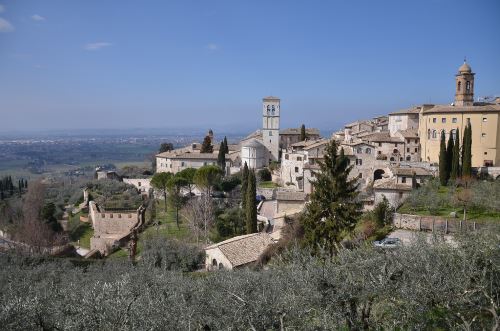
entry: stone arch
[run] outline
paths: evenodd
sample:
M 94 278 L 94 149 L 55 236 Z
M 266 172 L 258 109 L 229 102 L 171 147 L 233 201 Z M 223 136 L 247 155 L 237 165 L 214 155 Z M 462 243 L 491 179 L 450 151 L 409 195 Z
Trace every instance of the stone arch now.
M 385 171 L 382 169 L 378 169 L 374 171 L 374 181 L 380 179 L 382 179 L 383 174 L 385 174 Z
M 222 263 L 220 262 L 219 261 L 218 268 L 220 270 L 224 269 L 224 267 Z
M 218 263 L 216 259 L 213 259 L 212 261 L 212 265 L 213 267 L 217 267 L 218 265 Z

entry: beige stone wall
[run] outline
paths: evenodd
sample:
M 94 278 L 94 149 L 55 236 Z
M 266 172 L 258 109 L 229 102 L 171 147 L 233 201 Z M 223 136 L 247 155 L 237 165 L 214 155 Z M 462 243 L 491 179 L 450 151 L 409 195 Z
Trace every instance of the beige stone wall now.
M 161 157 L 157 157 L 157 172 L 170 172 L 174 174 L 183 170 L 187 168 L 193 168 L 197 169 L 202 167 L 206 165 L 215 165 L 218 163 L 212 159 L 173 159 Z M 227 165 L 230 166 L 230 162 L 227 162 Z
M 91 240 L 91 250 L 97 249 L 102 253 L 106 255 L 114 242 L 130 233 L 132 229 L 142 223 L 144 215 L 142 207 L 135 211 L 120 212 L 116 211 L 105 211 L 98 208 L 94 201 L 89 201 L 89 215 L 91 219 L 94 230 L 94 234 Z
M 294 153 L 290 152 L 283 151 L 282 156 L 280 172 L 281 181 L 284 185 L 291 182 L 293 187 L 299 190 L 303 190 L 303 167 L 307 162 L 307 153 L 303 152 L 304 151 Z
M 375 189 L 374 192 L 374 205 L 376 205 L 381 202 L 383 201 L 383 199 L 384 195 L 387 199 L 390 205 L 395 208 L 399 207 L 405 200 L 408 196 L 410 192 L 408 191 L 400 191 L 385 189 Z
M 229 261 L 226 257 L 217 246 L 214 248 L 205 250 L 206 255 L 205 260 L 205 267 L 207 271 L 212 271 L 222 269 L 232 270 L 233 268 L 232 264 Z
M 442 217 L 432 216 L 425 216 L 406 214 L 394 213 L 393 225 L 397 228 L 419 231 L 436 231 L 449 233 L 450 232 L 457 232 L 461 230 L 474 230 L 479 228 L 482 226 L 471 221 L 464 222 L 457 219 L 447 219 Z
M 491 112 L 478 112 L 457 112 L 435 113 L 425 113 L 421 114 L 419 131 L 419 135 L 421 140 L 422 156 L 422 160 L 433 163 L 439 161 L 440 138 L 441 130 L 445 130 L 447 140 L 451 130 L 459 128 L 460 136 L 460 145 L 462 145 L 463 133 L 469 118 L 472 126 L 472 163 L 473 167 L 480 167 L 484 165 L 484 161 L 488 160 L 493 161 L 494 166 L 500 165 L 500 155 L 498 151 L 498 146 L 500 146 L 500 137 L 498 133 L 500 130 L 499 113 Z M 432 134 L 433 130 L 437 133 L 434 139 Z
M 152 178 L 123 178 L 123 182 L 136 187 L 141 193 L 141 194 L 145 194 L 148 195 L 151 188 L 150 182 Z
M 410 113 L 412 114 L 393 114 L 389 115 L 389 123 L 388 128 L 392 137 L 397 131 L 401 130 L 414 129 L 418 129 L 419 122 L 419 118 L 418 114 Z
M 305 201 L 294 201 L 278 200 L 276 204 L 276 209 L 277 207 L 276 213 L 285 213 L 289 211 L 296 211 L 296 210 L 301 208 L 305 205 Z

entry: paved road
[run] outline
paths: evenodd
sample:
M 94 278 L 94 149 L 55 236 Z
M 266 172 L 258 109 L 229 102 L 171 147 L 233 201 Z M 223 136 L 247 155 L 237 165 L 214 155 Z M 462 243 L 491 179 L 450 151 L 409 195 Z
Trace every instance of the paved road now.
M 433 234 L 428 232 L 423 232 L 407 230 L 398 229 L 390 233 L 387 237 L 392 238 L 399 238 L 403 244 L 403 245 L 407 245 L 411 243 L 413 241 L 417 240 L 419 236 L 421 236 L 425 237 L 426 241 L 430 243 L 431 243 L 433 236 Z M 444 238 L 446 242 L 453 244 L 453 237 L 450 235 L 445 235 Z

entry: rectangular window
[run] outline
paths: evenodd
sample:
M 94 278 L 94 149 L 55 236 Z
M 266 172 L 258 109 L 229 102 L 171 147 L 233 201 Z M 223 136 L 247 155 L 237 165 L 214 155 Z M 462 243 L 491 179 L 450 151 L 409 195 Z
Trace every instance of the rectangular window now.
M 184 167 L 185 165 L 185 163 L 183 162 L 181 162 L 181 166 Z
M 380 143 L 379 141 L 378 146 L 381 147 L 382 145 L 381 141 Z
M 442 118 L 442 123 L 446 123 L 446 118 Z
M 433 118 L 433 123 L 437 123 L 437 118 Z
M 398 144 L 396 143 L 393 145 L 396 147 L 398 147 Z
M 415 152 L 418 152 L 418 148 L 415 148 Z
M 272 131 L 269 131 L 269 136 L 272 136 Z
M 407 153 L 411 152 L 410 151 L 410 148 L 407 148 Z
M 361 167 L 362 163 L 362 159 L 357 159 L 356 161 L 356 165 L 360 165 Z
M 295 172 L 298 173 L 299 172 L 299 168 L 297 167 L 295 167 Z
M 487 122 L 487 118 L 485 117 L 483 117 L 482 120 L 483 122 Z
M 457 123 L 457 118 L 452 118 L 452 123 Z
M 402 177 L 402 183 L 406 183 L 406 177 Z
M 141 186 L 141 182 L 138 182 L 138 186 L 140 187 Z
M 302 161 L 302 157 L 297 157 L 297 161 Z
M 486 133 L 482 133 L 482 137 L 486 137 Z
M 287 154 L 285 154 L 285 160 L 289 160 L 289 155 Z

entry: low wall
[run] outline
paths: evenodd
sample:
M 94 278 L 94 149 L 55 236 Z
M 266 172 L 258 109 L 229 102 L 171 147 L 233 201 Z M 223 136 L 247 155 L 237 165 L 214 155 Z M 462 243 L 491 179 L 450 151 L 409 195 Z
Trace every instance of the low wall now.
M 473 221 L 451 220 L 436 216 L 425 216 L 395 213 L 393 220 L 393 225 L 397 228 L 421 231 L 435 231 L 447 233 L 454 232 L 458 232 L 462 230 L 476 230 L 480 225 Z
M 262 195 L 268 200 L 276 199 L 276 193 L 277 189 L 275 188 L 257 188 L 256 192 L 258 196 L 259 195 Z

